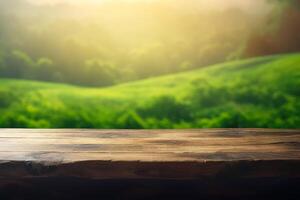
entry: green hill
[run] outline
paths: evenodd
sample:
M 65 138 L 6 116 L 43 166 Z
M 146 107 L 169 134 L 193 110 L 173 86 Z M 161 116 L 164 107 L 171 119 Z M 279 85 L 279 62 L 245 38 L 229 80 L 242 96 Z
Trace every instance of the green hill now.
M 171 128 L 250 127 L 295 128 L 300 128 L 300 54 L 293 54 L 258 58 L 242 61 L 237 61 L 208 67 L 198 70 L 139 81 L 106 88 L 87 88 L 60 84 L 46 83 L 23 80 L 0 79 L 0 127 L 31 128 L 37 127 L 43 128 Z

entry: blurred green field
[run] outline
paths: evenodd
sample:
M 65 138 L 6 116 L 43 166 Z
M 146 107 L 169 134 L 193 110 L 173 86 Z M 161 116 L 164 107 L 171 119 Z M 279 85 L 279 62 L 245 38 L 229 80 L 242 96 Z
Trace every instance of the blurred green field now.
M 222 128 L 234 127 L 296 128 L 300 128 L 300 54 L 283 55 L 264 57 L 215 65 L 197 70 L 138 81 L 105 88 L 92 88 L 80 87 L 62 84 L 48 83 L 24 80 L 0 79 L 0 127 L 6 128 L 134 128 L 150 129 L 155 128 Z

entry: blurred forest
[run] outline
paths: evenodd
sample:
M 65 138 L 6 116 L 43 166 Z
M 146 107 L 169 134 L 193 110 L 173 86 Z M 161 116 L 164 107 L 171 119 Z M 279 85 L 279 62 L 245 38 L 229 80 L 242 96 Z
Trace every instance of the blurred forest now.
M 0 0 L 0 128 L 134 128 L 138 129 L 169 128 L 300 128 L 300 0 L 131 0 Z
M 300 128 L 300 53 L 277 56 L 270 56 L 226 63 L 191 71 L 123 84 L 111 87 L 97 88 L 91 88 L 24 80 L 0 79 L 0 127 L 5 128 L 98 128 L 121 129 L 128 128 L 132 129 L 183 128 Z
M 0 0 L 0 77 L 68 83 L 86 86 L 107 86 L 119 83 L 199 68 L 216 63 L 250 57 L 300 51 L 300 13 L 297 6 L 299 1 L 254 1 L 253 6 L 248 8 L 229 6 L 221 9 L 197 6 L 197 0 L 187 3 L 181 0 L 171 1 L 139 1 L 130 3 L 126 1 L 109 1 L 97 6 L 79 6 L 68 4 L 40 5 L 29 3 L 23 0 Z

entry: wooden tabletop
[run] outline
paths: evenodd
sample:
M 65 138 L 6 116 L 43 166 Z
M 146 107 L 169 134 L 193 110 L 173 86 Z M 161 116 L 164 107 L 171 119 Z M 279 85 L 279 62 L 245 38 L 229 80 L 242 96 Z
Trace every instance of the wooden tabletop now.
M 86 161 L 146 161 L 211 161 L 254 160 L 300 160 L 300 130 L 247 129 L 213 129 L 191 130 L 90 130 L 68 129 L 59 130 L 37 129 L 0 129 L 0 161 L 14 161 L 61 162 L 65 163 L 69 162 Z
M 75 130 L 71 129 L 59 130 L 0 129 L 0 199 L 145 199 L 285 199 L 289 197 L 300 200 L 300 130 L 241 129 L 170 130 Z

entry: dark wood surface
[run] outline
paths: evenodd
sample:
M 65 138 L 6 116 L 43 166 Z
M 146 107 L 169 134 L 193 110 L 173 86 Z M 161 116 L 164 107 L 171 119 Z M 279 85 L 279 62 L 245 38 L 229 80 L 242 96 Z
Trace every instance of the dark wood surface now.
M 139 200 L 178 199 L 183 200 L 196 199 L 210 200 L 271 199 L 291 199 L 296 200 L 300 199 L 300 130 L 240 129 L 186 130 L 135 130 L 44 130 L 0 129 L 0 199 L 10 200 L 39 199 L 49 200 L 56 199 L 73 200 L 92 199 L 128 199 Z
M 192 130 L 102 130 L 72 130 L 67 129 L 63 130 L 0 129 L 0 161 L 36 161 L 59 162 L 63 163 L 92 160 L 103 161 L 181 161 L 221 161 L 244 160 L 300 160 L 300 130 L 294 130 L 251 129 L 214 129 Z

